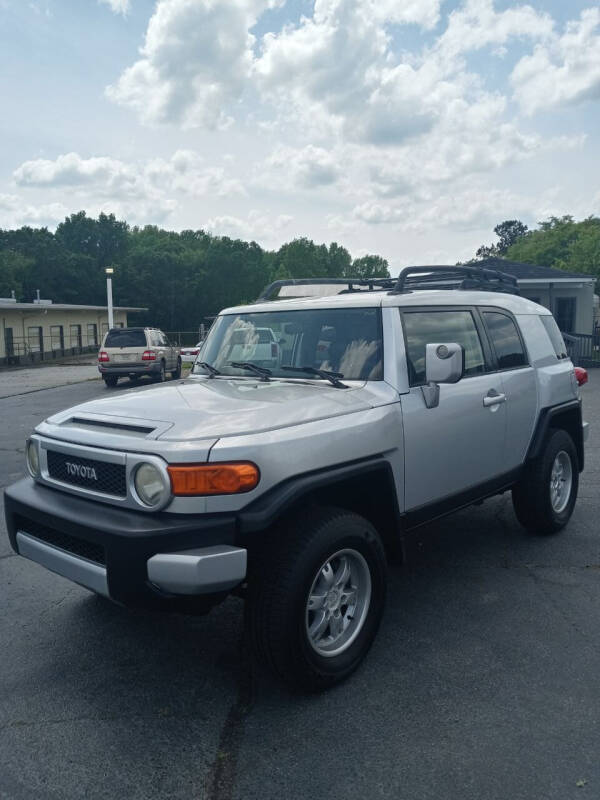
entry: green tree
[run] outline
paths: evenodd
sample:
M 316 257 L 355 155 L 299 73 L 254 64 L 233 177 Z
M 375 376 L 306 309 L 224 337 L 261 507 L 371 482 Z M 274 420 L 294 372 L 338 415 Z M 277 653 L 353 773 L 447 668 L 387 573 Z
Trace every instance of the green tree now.
M 495 226 L 494 231 L 498 238 L 498 242 L 491 245 L 482 245 L 477 249 L 475 259 L 478 260 L 493 257 L 504 257 L 512 245 L 527 235 L 529 229 L 525 224 L 518 220 L 506 220 Z
M 9 250 L 0 251 L 0 297 L 10 297 L 13 290 L 18 301 L 22 299 L 24 282 L 26 277 L 27 271 L 31 263 L 30 259 L 20 253 Z
M 595 275 L 599 275 L 598 252 L 600 245 L 600 218 L 592 216 L 577 223 L 571 215 L 560 217 L 552 217 L 539 223 L 539 228 L 514 243 L 507 252 L 507 257 L 514 260 L 543 265 L 574 272 L 588 272 Z
M 348 277 L 356 277 L 365 279 L 372 278 L 385 278 L 390 277 L 387 260 L 377 255 L 366 255 L 353 260 Z

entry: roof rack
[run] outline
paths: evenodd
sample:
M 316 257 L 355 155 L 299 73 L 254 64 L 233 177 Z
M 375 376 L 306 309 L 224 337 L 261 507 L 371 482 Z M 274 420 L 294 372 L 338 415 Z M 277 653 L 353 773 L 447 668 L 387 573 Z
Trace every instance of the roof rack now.
M 439 289 L 480 290 L 516 294 L 520 294 L 516 277 L 500 271 L 469 265 L 458 265 L 456 266 L 410 266 L 402 269 L 390 294 L 400 294 L 414 290 Z
M 272 299 L 276 290 L 288 286 L 344 286 L 337 294 L 353 293 L 368 291 L 387 291 L 391 294 L 401 294 L 416 290 L 446 290 L 450 289 L 490 291 L 520 295 L 517 279 L 512 275 L 496 270 L 470 265 L 449 266 L 410 266 L 403 268 L 397 278 L 374 278 L 370 279 L 350 278 L 319 278 L 285 279 L 274 281 L 265 288 L 255 302 L 263 302 Z
M 270 300 L 276 289 L 287 286 L 308 286 L 312 285 L 333 286 L 343 286 L 346 288 L 336 293 L 341 294 L 362 291 L 368 291 L 392 289 L 396 286 L 397 280 L 393 278 L 374 278 L 370 279 L 350 278 L 304 278 L 302 279 L 284 279 L 275 281 L 265 287 L 255 302 L 262 302 Z

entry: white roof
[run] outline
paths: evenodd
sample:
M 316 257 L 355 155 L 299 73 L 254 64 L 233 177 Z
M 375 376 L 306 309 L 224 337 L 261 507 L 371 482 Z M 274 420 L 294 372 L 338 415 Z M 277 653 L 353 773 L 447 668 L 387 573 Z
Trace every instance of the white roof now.
M 392 295 L 385 291 L 367 291 L 318 297 L 305 297 L 271 301 L 224 309 L 221 314 L 257 313 L 289 310 L 366 307 L 404 307 L 446 305 L 493 306 L 505 309 L 515 314 L 550 315 L 551 311 L 526 298 L 515 295 L 497 292 L 452 290 L 415 290 L 405 294 Z

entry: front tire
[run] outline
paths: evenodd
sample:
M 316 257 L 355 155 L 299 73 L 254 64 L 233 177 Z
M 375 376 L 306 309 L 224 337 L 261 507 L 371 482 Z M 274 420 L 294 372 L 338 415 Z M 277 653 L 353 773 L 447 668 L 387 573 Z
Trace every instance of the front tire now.
M 577 498 L 579 474 L 577 451 L 572 439 L 565 430 L 552 430 L 541 455 L 527 466 L 521 479 L 512 491 L 513 506 L 519 522 L 529 531 L 536 534 L 547 535 L 555 533 L 565 527 L 571 516 Z
M 251 640 L 256 656 L 292 689 L 313 692 L 325 690 L 348 677 L 358 666 L 368 652 L 379 626 L 384 607 L 386 588 L 386 564 L 384 548 L 377 532 L 368 521 L 354 513 L 334 508 L 313 508 L 274 533 L 261 553 L 252 554 L 256 562 L 250 564 L 247 616 Z

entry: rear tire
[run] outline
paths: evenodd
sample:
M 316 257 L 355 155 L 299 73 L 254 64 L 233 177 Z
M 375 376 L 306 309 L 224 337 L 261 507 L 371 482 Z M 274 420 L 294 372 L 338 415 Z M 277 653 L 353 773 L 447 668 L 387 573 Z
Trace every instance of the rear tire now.
M 539 457 L 526 466 L 524 474 L 512 491 L 513 506 L 519 522 L 529 531 L 536 534 L 545 535 L 553 534 L 564 528 L 571 516 L 577 498 L 579 474 L 578 458 L 576 448 L 569 434 L 563 430 L 551 430 L 542 453 Z
M 177 362 L 177 366 L 175 370 L 171 372 L 171 376 L 173 380 L 178 380 L 181 376 L 182 367 L 182 363 L 181 358 L 178 358 Z
M 161 360 L 160 369 L 160 370 L 157 376 L 157 381 L 162 383 L 166 381 L 166 375 L 165 362 Z
M 358 666 L 367 653 L 375 637 L 383 612 L 386 590 L 386 563 L 384 549 L 379 535 L 369 522 L 356 514 L 336 508 L 313 508 L 276 530 L 259 553 L 252 553 L 249 573 L 246 618 L 255 655 L 291 689 L 312 692 L 322 691 L 347 678 Z
M 104 379 L 105 385 L 106 383 L 107 388 L 112 388 L 116 387 L 118 381 L 118 377 L 116 376 L 105 376 Z

